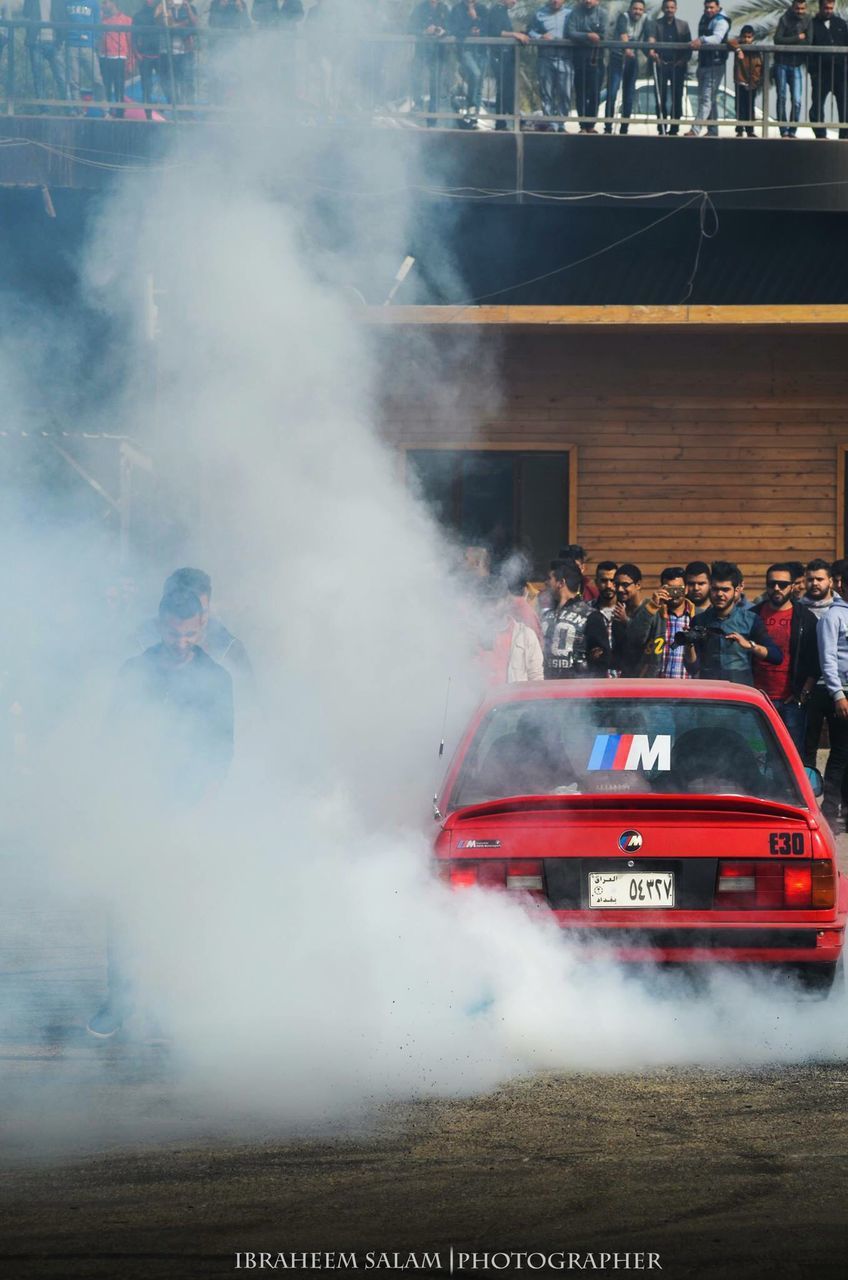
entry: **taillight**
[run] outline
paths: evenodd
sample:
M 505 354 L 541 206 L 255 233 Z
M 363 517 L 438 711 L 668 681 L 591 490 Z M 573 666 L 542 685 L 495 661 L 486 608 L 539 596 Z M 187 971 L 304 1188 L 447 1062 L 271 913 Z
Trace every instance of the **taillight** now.
M 811 906 L 812 894 L 812 877 L 811 866 L 807 865 L 787 865 L 783 866 L 784 892 L 784 902 L 787 907 L 802 908 Z
M 451 887 L 457 888 L 470 887 L 477 884 L 477 871 L 476 864 L 470 863 L 468 864 L 450 864 L 447 869 L 448 871 L 448 879 Z
M 544 886 L 541 860 L 516 860 L 508 862 L 498 859 L 476 860 L 460 860 L 440 865 L 440 873 L 453 888 L 463 888 L 475 886 L 504 889 L 511 891 L 542 895 Z
M 828 859 L 817 859 L 812 862 L 812 908 L 817 909 L 829 909 L 834 907 L 836 903 L 836 886 L 837 880 L 832 861 Z
M 503 888 L 506 877 L 506 864 L 503 860 L 490 859 L 476 863 L 477 873 L 477 883 L 483 887 L 492 888 Z
M 836 881 L 831 860 L 824 859 L 811 861 L 786 863 L 761 860 L 719 860 L 714 904 L 721 909 L 738 909 L 759 910 L 771 908 L 802 909 L 831 909 L 835 902 Z

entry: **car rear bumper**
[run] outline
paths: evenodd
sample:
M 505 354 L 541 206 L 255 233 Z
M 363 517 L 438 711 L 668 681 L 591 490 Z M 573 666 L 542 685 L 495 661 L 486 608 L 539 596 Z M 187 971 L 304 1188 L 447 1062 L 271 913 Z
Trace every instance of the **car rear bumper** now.
M 787 963 L 832 964 L 840 958 L 844 944 L 844 924 L 819 925 L 772 922 L 753 923 L 653 924 L 639 927 L 630 922 L 600 923 L 594 920 L 575 920 L 575 913 L 553 911 L 553 915 L 565 936 L 590 950 L 624 962 L 715 963 L 774 964 Z

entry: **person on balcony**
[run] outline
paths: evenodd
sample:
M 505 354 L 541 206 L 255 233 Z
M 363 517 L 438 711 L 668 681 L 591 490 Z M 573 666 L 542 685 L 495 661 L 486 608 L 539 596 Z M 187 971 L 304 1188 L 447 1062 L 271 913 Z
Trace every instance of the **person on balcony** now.
M 450 23 L 450 10 L 445 0 L 420 0 L 411 13 L 407 27 L 408 33 L 420 38 L 415 42 L 412 63 L 412 90 L 413 110 L 418 111 L 423 110 L 426 99 L 430 113 L 436 113 L 439 109 L 442 95 L 444 70 L 444 51 L 440 46 L 440 40 L 447 34 Z M 435 117 L 427 121 L 428 125 L 435 125 Z
M 250 26 L 250 19 L 245 0 L 212 0 L 209 10 L 208 24 L 210 29 L 217 30 L 242 30 Z
M 194 103 L 195 99 L 195 32 L 198 25 L 197 14 L 189 0 L 162 0 L 157 9 L 157 19 L 171 34 L 164 38 L 159 73 L 164 92 L 169 101 L 175 99 L 174 105 Z
M 32 25 L 26 28 L 25 43 L 28 53 L 36 99 L 45 98 L 45 65 L 50 68 L 56 92 L 55 96 L 60 99 L 67 99 L 67 84 L 63 66 L 62 51 L 65 39 L 65 29 L 62 25 L 54 26 L 36 25 L 48 23 L 62 24 L 67 22 L 65 0 L 24 0 L 22 15 L 24 20 Z
M 806 0 L 793 0 L 792 4 L 781 17 L 774 35 L 774 45 L 783 47 L 775 55 L 775 78 L 777 101 L 777 114 L 780 136 L 786 138 L 796 138 L 798 120 L 800 119 L 806 58 L 804 48 L 812 43 L 811 38 L 812 18 L 806 11 Z M 786 104 L 787 92 L 790 97 L 790 109 L 789 122 L 787 125 Z
M 142 4 L 132 17 L 132 45 L 141 85 L 142 99 L 145 104 L 153 103 L 154 85 L 154 73 L 158 73 L 164 38 L 161 26 L 157 19 L 157 0 L 143 0 Z M 147 120 L 152 120 L 152 109 L 148 104 L 144 109 Z
M 102 0 L 102 21 L 105 28 L 110 28 L 101 34 L 99 42 L 99 52 L 100 68 L 107 101 L 123 105 L 124 99 L 126 69 L 130 48 L 129 28 L 132 22 L 131 17 L 120 10 L 115 0 Z M 124 109 L 120 105 L 113 113 L 116 118 L 124 118 Z
M 495 115 L 513 115 L 518 113 L 518 104 L 516 96 L 516 53 L 514 47 L 504 49 L 496 48 L 491 51 L 491 69 L 495 80 L 496 88 Z M 514 30 L 512 23 L 512 12 L 518 0 L 501 0 L 490 7 L 487 30 L 489 37 L 510 40 L 518 44 L 529 44 L 529 37 L 523 32 Z M 507 120 L 497 120 L 495 130 L 506 130 Z
M 618 14 L 612 38 L 621 44 L 621 49 L 614 49 L 610 51 L 604 133 L 612 134 L 618 90 L 622 88 L 622 104 L 620 134 L 627 134 L 629 119 L 632 113 L 639 60 L 639 51 L 647 37 L 647 24 L 645 0 L 631 0 L 628 9 Z
M 735 132 L 737 137 L 755 137 L 754 121 L 756 100 L 762 86 L 764 73 L 764 57 L 762 53 L 752 48 L 755 35 L 754 28 L 747 24 L 741 28 L 738 40 L 729 42 L 735 46 L 735 58 L 734 73 L 736 116 L 737 122 Z
M 608 16 L 605 8 L 600 7 L 599 0 L 581 0 L 569 13 L 566 24 L 566 35 L 576 46 L 574 53 L 574 82 L 577 112 L 580 119 L 580 133 L 597 134 L 596 124 L 604 69 L 604 51 L 600 44 L 607 39 L 608 25 Z
M 548 127 L 554 131 L 567 132 L 564 121 L 571 111 L 574 72 L 572 50 L 561 45 L 550 48 L 546 47 L 546 42 L 559 41 L 565 39 L 565 28 L 569 11 L 564 8 L 564 0 L 547 0 L 546 4 L 538 10 L 528 25 L 526 33 L 530 41 L 538 44 L 537 66 L 540 97 L 543 116 L 563 117 L 560 121 L 555 121 Z
M 817 52 L 809 57 L 808 62 L 812 93 L 811 97 L 810 120 L 821 123 L 824 119 L 824 110 L 828 96 L 832 95 L 836 106 L 837 118 L 840 123 L 839 139 L 848 138 L 848 106 L 846 90 L 846 74 L 848 70 L 848 54 L 823 54 Z M 819 0 L 818 12 L 812 19 L 810 39 L 813 47 L 830 46 L 848 48 L 848 23 L 835 13 L 835 0 Z M 814 135 L 821 140 L 828 136 L 824 127 L 813 128 Z
M 98 36 L 95 30 L 101 19 L 99 0 L 66 0 L 66 12 L 69 25 L 66 37 L 66 46 L 68 97 L 78 101 L 84 93 L 100 101 L 105 96 L 97 55 Z
M 476 128 L 482 97 L 483 80 L 485 74 L 488 50 L 485 46 L 465 45 L 464 40 L 486 37 L 488 29 L 488 9 L 477 0 L 460 0 L 451 10 L 449 33 L 461 42 L 458 52 L 459 71 L 465 84 L 466 111 L 464 123 L 466 127 Z
M 678 135 L 683 112 L 683 95 L 687 69 L 691 53 L 691 31 L 688 23 L 677 17 L 677 0 L 663 0 L 661 16 L 649 25 L 648 43 L 666 46 L 649 51 L 649 57 L 652 63 L 657 107 L 657 132 L 661 135 L 674 136 Z
M 727 41 L 730 29 L 730 20 L 722 11 L 718 0 L 705 0 L 704 11 L 699 23 L 698 36 L 692 43 L 692 47 L 698 51 L 698 118 L 685 136 L 696 137 L 702 134 L 706 123 L 708 136 L 718 137 L 718 93 L 723 80 L 729 51 Z

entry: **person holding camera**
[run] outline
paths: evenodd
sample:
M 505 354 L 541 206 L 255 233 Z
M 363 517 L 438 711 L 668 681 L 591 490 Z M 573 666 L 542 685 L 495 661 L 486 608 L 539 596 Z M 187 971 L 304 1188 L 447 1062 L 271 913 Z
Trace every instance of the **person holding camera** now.
M 760 617 L 772 640 L 782 653 L 782 662 L 776 665 L 758 661 L 754 661 L 754 685 L 769 697 L 790 734 L 799 754 L 803 756 L 807 722 L 807 703 L 821 672 L 817 644 L 817 618 L 810 609 L 792 599 L 793 577 L 792 567 L 787 562 L 770 565 L 766 574 L 766 594 L 762 601 L 752 606 L 752 611 Z
M 629 641 L 634 648 L 638 646 L 643 656 L 635 674 L 642 677 L 667 678 L 689 678 L 684 663 L 683 647 L 675 639 L 679 633 L 689 628 L 695 615 L 695 606 L 686 598 L 685 571 L 681 566 L 666 567 L 661 573 L 659 589 L 636 610 L 629 627 Z
M 782 652 L 774 643 L 759 615 L 751 609 L 737 604 L 737 593 L 743 580 L 739 567 L 731 562 L 715 561 L 710 569 L 710 607 L 699 616 L 696 625 L 689 628 L 677 642 L 684 644 L 684 663 L 690 676 L 705 679 L 719 679 L 754 686 L 753 662 L 757 660 L 778 665 L 782 660 Z

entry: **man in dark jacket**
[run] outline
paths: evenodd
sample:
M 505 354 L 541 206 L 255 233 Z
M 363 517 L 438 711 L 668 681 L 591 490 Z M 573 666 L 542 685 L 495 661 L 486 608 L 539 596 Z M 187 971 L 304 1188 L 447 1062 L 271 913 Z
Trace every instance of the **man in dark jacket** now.
M 646 42 L 650 25 L 646 15 L 645 0 L 630 0 L 627 10 L 621 12 L 617 17 L 611 38 L 619 43 L 620 48 L 614 48 L 610 51 L 604 133 L 612 134 L 618 90 L 622 88 L 622 103 L 620 133 L 627 134 L 634 100 L 640 52 Z
M 782 652 L 772 641 L 761 619 L 752 609 L 737 604 L 737 594 L 743 580 L 739 566 L 730 562 L 715 561 L 711 568 L 711 606 L 697 618 L 696 626 L 704 633 L 697 642 L 686 645 L 684 661 L 691 676 L 703 679 L 719 679 L 753 686 L 753 662 L 759 660 L 778 665 L 782 659 Z
M 514 45 L 505 49 L 492 48 L 490 64 L 496 87 L 495 114 L 500 115 L 516 114 L 517 110 L 516 89 L 516 53 Z M 491 38 L 508 39 L 519 44 L 529 44 L 529 36 L 513 28 L 511 14 L 518 0 L 500 0 L 490 6 L 488 18 L 487 33 Z M 496 130 L 506 130 L 508 121 L 499 119 L 495 126 Z
M 807 607 L 792 600 L 793 572 L 787 563 L 778 563 L 770 566 L 766 574 L 766 598 L 751 608 L 760 618 L 771 639 L 781 651 L 783 660 L 778 664 L 754 661 L 754 686 L 768 695 L 787 728 L 799 753 L 803 754 L 806 729 L 806 704 L 821 673 L 817 645 L 817 618 Z
M 566 37 L 574 42 L 574 87 L 577 113 L 580 118 L 580 131 L 589 134 L 597 133 L 596 122 L 604 70 L 604 50 L 599 46 L 607 39 L 608 25 L 608 15 L 605 8 L 600 7 L 599 0 L 581 0 L 570 12 L 566 21 L 565 30 Z
M 848 68 L 848 55 L 815 53 L 808 58 L 808 66 L 812 90 L 810 119 L 821 123 L 824 119 L 824 109 L 828 95 L 833 95 L 837 110 L 837 118 L 844 125 L 846 119 L 846 75 Z M 810 36 L 810 42 L 813 47 L 829 46 L 848 48 L 848 23 L 835 13 L 835 0 L 819 0 L 819 10 L 812 20 Z M 814 128 L 813 132 L 817 138 L 827 138 L 825 128 Z M 840 126 L 839 139 L 848 138 L 848 128 Z
M 795 138 L 797 130 L 794 126 L 800 117 L 803 86 L 803 74 L 806 56 L 802 50 L 811 44 L 812 17 L 806 12 L 806 0 L 793 0 L 790 7 L 781 17 L 774 34 L 774 45 L 787 47 L 775 53 L 775 78 L 777 101 L 777 115 L 781 137 Z M 786 124 L 786 97 L 788 91 L 791 99 L 790 124 Z
M 587 623 L 587 652 L 589 666 L 593 674 L 602 677 L 609 677 L 617 675 L 612 659 L 612 637 L 613 618 L 616 602 L 615 577 L 618 567 L 614 561 L 601 561 L 596 565 L 595 582 L 598 593 L 597 597 L 591 605 L 594 619 Z
M 545 679 L 565 679 L 587 676 L 588 667 L 586 629 L 590 618 L 594 617 L 593 610 L 581 599 L 582 575 L 576 564 L 570 560 L 556 562 L 551 571 L 552 606 L 542 616 L 544 667 Z M 601 630 L 597 634 L 603 644 Z
M 677 17 L 677 0 L 663 0 L 661 17 L 648 26 L 648 44 L 675 44 L 678 48 L 661 48 L 653 50 L 649 54 L 654 70 L 654 79 L 657 104 L 658 133 L 674 136 L 678 134 L 683 111 L 683 93 L 687 69 L 691 53 L 691 31 L 688 23 Z
M 613 611 L 612 624 L 612 665 L 623 677 L 634 677 L 638 675 L 642 657 L 641 646 L 631 638 L 631 624 L 642 602 L 642 576 L 640 567 L 627 561 L 619 566 L 615 574 L 616 604 Z
M 160 602 L 158 620 L 161 640 L 122 666 L 111 709 L 110 748 L 119 773 L 125 813 L 150 820 L 167 822 L 176 815 L 188 813 L 211 800 L 226 778 L 233 755 L 234 734 L 232 681 L 228 673 L 208 656 L 199 643 L 203 635 L 203 606 L 195 594 L 180 589 L 168 592 Z M 109 938 L 107 1001 L 89 1021 L 86 1029 L 96 1038 L 109 1038 L 116 1034 L 131 1011 L 133 998 L 121 933 L 116 927 Z
M 132 40 L 134 54 L 137 62 L 142 92 L 142 98 L 145 103 L 152 103 L 153 99 L 154 72 L 158 69 L 163 48 L 163 29 L 156 16 L 158 5 L 156 0 L 145 0 L 140 9 L 132 17 Z M 148 106 L 145 110 L 146 118 L 152 120 L 152 109 Z

